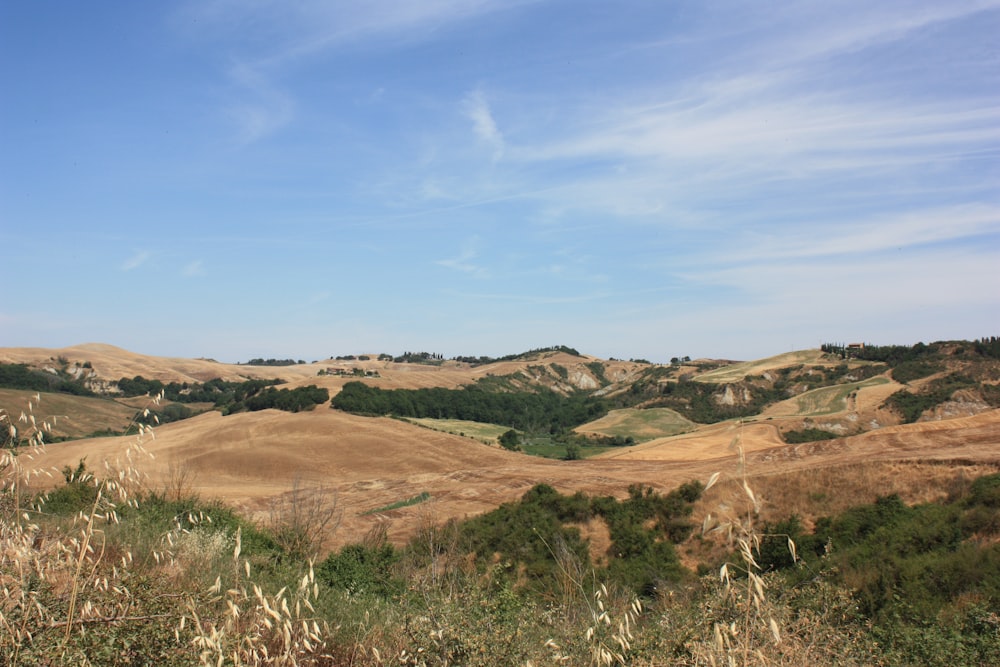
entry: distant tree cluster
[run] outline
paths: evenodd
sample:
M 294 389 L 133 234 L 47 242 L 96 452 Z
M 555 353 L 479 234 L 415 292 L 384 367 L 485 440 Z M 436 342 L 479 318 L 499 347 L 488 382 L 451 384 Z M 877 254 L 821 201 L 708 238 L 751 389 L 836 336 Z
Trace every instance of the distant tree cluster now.
M 154 379 L 147 379 L 142 376 L 136 376 L 132 378 L 121 378 L 116 383 L 120 391 L 127 397 L 158 394 L 162 391 L 166 400 L 183 403 L 214 403 L 218 407 L 236 401 L 242 401 L 267 387 L 284 383 L 281 379 L 256 379 L 237 382 L 226 381 L 218 378 L 203 383 L 173 382 L 167 383 Z
M 393 358 L 393 361 L 397 363 L 412 363 L 438 365 L 442 363 L 444 359 L 443 355 L 437 353 L 423 352 L 405 352 L 401 355 Z
M 312 409 L 317 405 L 325 402 L 330 399 L 328 390 L 314 385 L 292 389 L 277 389 L 270 387 L 259 393 L 246 399 L 244 403 L 246 411 L 257 411 L 272 408 L 294 413 Z
M 565 396 L 544 389 L 537 392 L 493 392 L 474 386 L 458 389 L 430 388 L 385 390 L 358 382 L 348 382 L 334 398 L 330 407 L 357 414 L 419 418 L 456 419 L 498 424 L 523 431 L 538 432 L 559 432 L 603 416 L 607 411 L 607 404 L 601 399 L 580 394 Z
M 219 379 L 214 379 L 202 384 L 176 383 L 165 384 L 158 380 L 137 376 L 131 379 L 123 378 L 118 381 L 118 386 L 126 396 L 155 395 L 162 391 L 166 400 L 181 403 L 210 403 L 225 414 L 274 408 L 291 412 L 306 410 L 329 400 L 329 392 L 314 385 L 292 389 L 276 389 L 275 385 L 285 382 L 277 379 L 256 379 L 239 382 L 229 382 Z
M 995 336 L 984 337 L 974 341 L 973 345 L 977 353 L 983 356 L 994 358 L 1000 358 L 1000 337 Z
M 811 428 L 807 428 L 799 430 L 791 430 L 781 434 L 786 443 L 793 444 L 798 444 L 838 438 L 838 434 L 823 429 Z
M 54 373 L 34 369 L 24 364 L 0 364 L 0 388 L 62 393 L 85 396 L 95 396 L 94 392 L 85 386 L 82 379 L 77 379 L 63 371 L 58 371 Z
M 1000 338 L 995 337 L 985 337 L 975 341 L 938 341 L 928 344 L 920 342 L 910 346 L 904 345 L 874 345 L 866 343 L 858 347 L 852 348 L 842 343 L 823 343 L 820 349 L 824 352 L 846 357 L 848 353 L 856 359 L 882 362 L 894 367 L 901 363 L 920 360 L 944 358 L 947 350 L 950 355 L 962 357 L 969 353 L 979 356 L 1000 358 Z
M 604 365 L 599 361 L 594 361 L 585 364 L 587 367 L 602 386 L 606 386 L 612 383 L 607 377 L 606 378 Z
M 514 361 L 534 357 L 540 354 L 552 352 L 561 352 L 574 356 L 581 357 L 582 355 L 574 348 L 562 345 L 538 348 L 519 353 L 507 355 L 499 357 L 479 356 L 459 356 L 452 358 L 456 361 L 477 365 L 509 361 Z
M 457 356 L 453 357 L 454 362 L 467 363 L 473 366 L 484 365 L 496 362 L 498 360 L 493 357 L 482 355 L 484 356 Z
M 255 366 L 289 366 L 307 363 L 303 360 L 285 359 L 275 359 L 271 358 L 267 359 L 259 358 L 254 358 L 245 363 L 246 365 Z

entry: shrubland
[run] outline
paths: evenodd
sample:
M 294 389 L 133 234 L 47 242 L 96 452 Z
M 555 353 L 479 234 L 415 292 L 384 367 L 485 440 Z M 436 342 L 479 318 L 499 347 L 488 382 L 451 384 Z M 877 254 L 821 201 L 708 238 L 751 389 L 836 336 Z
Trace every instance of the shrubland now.
M 25 474 L 24 457 L 43 456 L 45 421 L 34 416 L 35 404 L 15 426 L 28 445 L 4 447 L 0 502 L 1 662 L 12 665 L 66 664 L 483 665 L 627 664 L 632 665 L 981 665 L 1000 661 L 1000 475 L 956 479 L 942 501 L 909 506 L 893 494 L 806 522 L 793 515 L 761 521 L 759 497 L 745 467 L 664 493 L 636 485 L 616 497 L 595 497 L 538 484 L 517 500 L 478 517 L 441 524 L 427 518 L 407 544 L 388 543 L 384 527 L 331 553 L 323 553 L 320 525 L 331 530 L 340 511 L 332 494 L 307 488 L 285 497 L 265 521 L 253 522 L 216 502 L 192 496 L 182 485 L 151 489 L 140 474 L 145 442 L 154 435 L 145 426 L 128 446 L 128 467 L 91 470 L 83 463 L 63 471 L 63 483 L 47 493 L 37 492 Z M 691 508 L 708 501 L 714 510 L 696 526 Z M 433 497 L 415 496 L 415 502 L 433 504 Z

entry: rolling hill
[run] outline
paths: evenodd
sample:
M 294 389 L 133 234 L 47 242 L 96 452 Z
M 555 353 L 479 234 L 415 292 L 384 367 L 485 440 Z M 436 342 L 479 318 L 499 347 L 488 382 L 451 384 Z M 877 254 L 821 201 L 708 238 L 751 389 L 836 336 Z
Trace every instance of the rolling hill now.
M 580 461 L 545 460 L 391 418 L 358 416 L 319 405 L 314 411 L 293 414 L 272 410 L 223 416 L 215 411 L 159 427 L 145 445 L 151 456 L 137 461 L 151 489 L 165 488 L 180 475 L 203 497 L 217 497 L 259 517 L 265 516 L 270 502 L 300 485 L 322 488 L 335 497 L 343 519 L 329 546 L 358 540 L 376 525 L 387 524 L 390 540 L 403 542 L 424 524 L 481 513 L 516 498 L 542 481 L 560 490 L 619 496 L 635 482 L 666 491 L 684 482 L 736 469 L 735 441 L 748 453 L 751 474 L 771 476 L 818 469 L 848 468 L 881 462 L 899 462 L 904 466 L 930 462 L 1000 466 L 1000 411 L 986 407 L 975 414 L 903 424 L 884 405 L 885 397 L 902 387 L 884 372 L 866 378 L 842 379 L 841 363 L 812 350 L 709 372 L 710 399 L 726 406 L 770 387 L 766 378 L 783 379 L 794 395 L 771 402 L 758 414 L 740 419 L 697 424 L 680 410 L 658 405 L 679 383 L 698 382 L 695 365 L 677 368 L 630 362 L 605 361 L 558 352 L 479 366 L 450 361 L 437 366 L 376 361 L 327 361 L 283 367 L 258 367 L 139 355 L 103 345 L 84 345 L 58 350 L 2 349 L 0 360 L 44 367 L 63 358 L 71 366 L 88 362 L 96 378 L 107 381 L 137 375 L 169 381 L 198 381 L 210 378 L 283 377 L 290 387 L 316 383 L 335 392 L 354 377 L 353 368 L 379 372 L 363 381 L 385 389 L 456 388 L 484 379 L 506 390 L 588 391 L 617 401 L 634 400 L 634 407 L 618 409 L 596 422 L 579 426 L 577 432 L 635 436 L 641 445 L 610 448 L 598 457 Z M 50 472 L 84 461 L 95 472 L 118 465 L 132 436 L 83 439 L 51 444 L 34 465 Z M 45 394 L 34 412 L 39 418 L 59 414 L 61 422 L 81 423 L 85 415 L 117 425 L 135 408 L 135 402 Z M 794 445 L 784 443 L 782 432 L 815 425 L 848 437 Z M 0 392 L 0 405 L 16 418 L 29 392 Z M 397 509 L 378 511 L 424 493 L 427 501 Z M 810 388 L 807 379 L 826 378 L 834 384 Z M 325 373 L 340 368 L 344 374 Z

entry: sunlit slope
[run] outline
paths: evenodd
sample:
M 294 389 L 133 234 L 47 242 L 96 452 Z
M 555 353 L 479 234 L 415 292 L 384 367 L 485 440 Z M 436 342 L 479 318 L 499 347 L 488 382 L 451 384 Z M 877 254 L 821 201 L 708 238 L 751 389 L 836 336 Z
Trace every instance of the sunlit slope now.
M 27 425 L 17 422 L 22 412 L 27 415 L 29 401 L 34 407 L 34 413 L 38 417 L 44 417 L 51 427 L 48 438 L 65 437 L 77 438 L 108 429 L 124 431 L 137 412 L 134 408 L 110 400 L 66 394 L 46 393 L 38 394 L 34 391 L 6 389 L 0 388 L 0 408 L 4 409 L 15 422 L 15 426 L 23 430 Z M 35 398 L 37 394 L 42 401 Z
M 737 455 L 736 444 L 741 443 L 746 452 L 784 446 L 776 427 L 769 423 L 741 423 L 737 421 L 728 421 L 699 427 L 696 431 L 675 436 L 660 438 L 631 447 L 615 448 L 599 458 L 604 459 L 686 462 L 729 458 Z
M 693 379 L 702 382 L 720 384 L 738 382 L 750 375 L 760 375 L 770 370 L 803 364 L 822 365 L 831 365 L 832 363 L 820 349 L 790 352 L 758 360 L 737 363 L 725 366 L 696 375 Z
M 681 467 L 667 474 L 656 464 L 630 462 L 611 465 L 586 461 L 567 463 L 527 456 L 393 419 L 357 417 L 325 408 L 312 412 L 293 414 L 270 410 L 226 416 L 213 413 L 162 426 L 143 445 L 152 456 L 132 454 L 132 463 L 145 473 L 150 490 L 164 489 L 180 471 L 189 478 L 192 490 L 206 498 L 219 498 L 265 519 L 269 502 L 295 486 L 324 487 L 328 493 L 335 494 L 344 516 L 335 541 L 359 540 L 378 522 L 391 520 L 390 537 L 399 541 L 411 535 L 424 524 L 483 512 L 516 498 L 538 483 L 549 483 L 564 491 L 582 489 L 604 494 L 619 494 L 630 484 L 641 481 L 666 490 L 701 473 Z M 125 453 L 133 439 L 121 437 L 83 440 L 50 445 L 44 455 L 32 464 L 55 475 L 35 482 L 52 484 L 62 480 L 57 470 L 85 459 L 88 469 L 105 475 L 105 463 L 117 468 L 127 465 Z M 428 502 L 382 514 L 365 514 L 425 492 L 432 496 Z
M 55 366 L 60 357 L 68 361 L 70 365 L 89 363 L 97 376 L 105 380 L 116 380 L 122 377 L 130 378 L 140 375 L 149 379 L 158 379 L 164 382 L 201 382 L 215 378 L 234 380 L 262 376 L 256 374 L 255 370 L 267 371 L 272 369 L 224 364 L 209 360 L 161 357 L 135 353 L 110 345 L 95 343 L 90 343 L 57 349 L 37 348 L 0 348 L 0 363 L 23 363 L 38 367 Z
M 697 425 L 670 408 L 651 408 L 649 409 L 621 409 L 611 411 L 604 417 L 576 428 L 576 433 L 631 437 L 638 441 L 642 441 L 675 435 L 696 429 Z
M 834 385 L 808 391 L 770 406 L 762 412 L 763 417 L 797 416 L 801 417 L 814 416 L 828 416 L 846 412 L 863 412 L 872 410 L 883 403 L 888 396 L 902 388 L 903 386 L 883 376 L 878 376 L 864 381 Z
M 799 445 L 783 445 L 772 422 L 717 424 L 692 433 L 612 450 L 609 456 L 585 461 L 562 462 L 531 457 L 392 419 L 358 417 L 326 409 L 311 412 L 291 414 L 271 410 L 227 416 L 212 413 L 160 427 L 145 446 L 155 458 L 139 456 L 132 459 L 147 475 L 150 489 L 162 489 L 179 469 L 191 475 L 192 489 L 207 498 L 219 498 L 264 518 L 269 502 L 299 484 L 323 487 L 336 497 L 344 516 L 333 543 L 361 539 L 376 523 L 388 522 L 390 537 L 397 542 L 413 535 L 423 525 L 480 513 L 519 497 L 536 483 L 548 483 L 563 491 L 621 495 L 629 485 L 639 483 L 666 490 L 691 479 L 706 479 L 713 471 L 736 472 L 735 442 L 740 442 L 748 453 L 753 474 L 862 463 L 873 460 L 1000 461 L 1000 410 L 972 417 L 886 428 L 856 437 Z M 85 458 L 89 469 L 102 473 L 105 461 L 121 466 L 130 438 L 103 438 L 50 445 L 34 465 L 54 471 Z M 365 514 L 427 492 L 428 502 L 383 513 Z

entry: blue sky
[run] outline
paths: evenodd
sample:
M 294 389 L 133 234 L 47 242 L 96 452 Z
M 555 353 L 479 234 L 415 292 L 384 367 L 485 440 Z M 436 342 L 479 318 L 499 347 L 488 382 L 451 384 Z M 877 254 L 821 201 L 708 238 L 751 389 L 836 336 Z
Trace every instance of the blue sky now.
M 318 359 L 338 354 L 424 350 L 453 355 L 506 354 L 560 343 L 603 357 L 668 360 L 671 356 L 757 358 L 830 341 L 900 343 L 997 335 L 1000 326 L 1000 2 L 810 2 L 374 0 L 363 2 L 207 0 L 194 2 L 4 2 L 0 8 L 0 346 L 59 346 L 102 341 L 148 354 L 242 360 L 260 356 Z

